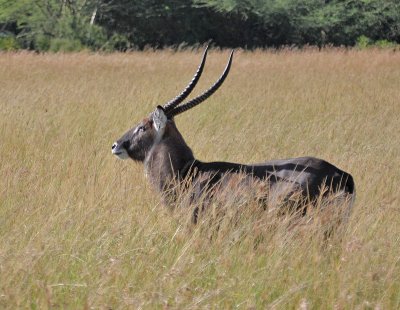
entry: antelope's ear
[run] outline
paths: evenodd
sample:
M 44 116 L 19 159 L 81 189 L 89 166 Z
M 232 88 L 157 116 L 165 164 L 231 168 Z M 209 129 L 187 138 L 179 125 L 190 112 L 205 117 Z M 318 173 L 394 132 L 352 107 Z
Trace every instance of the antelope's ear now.
M 163 132 L 165 128 L 167 121 L 167 117 L 164 110 L 161 106 L 158 106 L 154 112 L 153 113 L 153 120 L 154 128 L 155 128 L 157 132 Z

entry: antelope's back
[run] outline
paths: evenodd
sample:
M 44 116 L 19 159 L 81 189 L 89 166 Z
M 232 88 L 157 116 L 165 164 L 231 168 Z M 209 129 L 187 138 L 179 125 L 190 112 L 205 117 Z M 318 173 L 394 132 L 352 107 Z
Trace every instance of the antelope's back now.
M 307 191 L 308 194 L 312 199 L 320 194 L 320 189 L 324 186 L 333 191 L 343 190 L 346 194 L 353 194 L 355 188 L 353 179 L 351 175 L 326 161 L 315 157 L 301 157 L 295 158 L 267 161 L 267 162 L 252 165 L 255 177 L 263 178 L 267 175 L 270 179 L 283 180 L 295 183 L 300 185 L 302 189 Z

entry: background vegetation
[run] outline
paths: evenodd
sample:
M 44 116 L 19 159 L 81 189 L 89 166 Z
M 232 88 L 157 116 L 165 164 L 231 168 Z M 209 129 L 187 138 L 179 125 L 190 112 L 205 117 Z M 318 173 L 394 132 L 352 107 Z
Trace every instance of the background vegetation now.
M 126 130 L 152 110 L 178 93 L 190 79 L 200 58 L 200 53 L 162 51 L 103 55 L 77 54 L 2 53 L 0 61 L 0 309 L 30 308 L 108 309 L 145 308 L 263 308 L 340 309 L 357 308 L 396 309 L 400 307 L 400 234 L 399 197 L 400 171 L 397 167 L 400 151 L 399 112 L 400 54 L 385 50 L 324 50 L 320 52 L 309 50 L 301 52 L 237 52 L 230 75 L 221 89 L 206 103 L 177 118 L 177 125 L 199 159 L 250 162 L 305 155 L 314 155 L 331 161 L 354 176 L 358 195 L 350 222 L 334 237 L 324 242 L 319 221 L 292 227 L 288 218 L 274 216 L 251 205 L 230 207 L 217 232 L 211 215 L 195 227 L 189 224 L 191 211 L 184 209 L 166 210 L 146 181 L 142 167 L 130 161 L 122 162 L 111 155 L 111 144 Z M 222 71 L 228 52 L 210 51 L 204 76 L 196 93 L 210 85 Z
M 362 37 L 360 48 L 378 41 L 378 46 L 400 43 L 400 2 L 396 0 L 228 0 L 221 1 L 209 0 L 52 0 L 0 0 L 0 49 L 11 50 L 20 48 L 41 51 L 66 51 L 86 49 L 95 50 L 115 50 L 142 49 L 146 47 L 160 48 L 167 46 L 179 47 L 200 44 L 210 41 L 217 47 L 240 47 L 247 48 L 315 45 L 354 46 Z

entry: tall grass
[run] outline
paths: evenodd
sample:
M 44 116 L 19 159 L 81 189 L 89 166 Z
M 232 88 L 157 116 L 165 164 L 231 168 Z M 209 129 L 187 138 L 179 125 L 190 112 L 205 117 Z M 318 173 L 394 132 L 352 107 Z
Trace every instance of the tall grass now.
M 22 53 L 0 53 L 0 308 L 67 308 L 71 309 L 180 308 L 359 308 L 394 309 L 400 307 L 400 213 L 399 199 L 400 171 L 398 167 L 400 150 L 400 54 L 387 51 L 361 51 L 327 50 L 320 52 L 237 52 L 229 78 L 219 91 L 205 103 L 176 118 L 177 126 L 199 159 L 256 162 L 270 159 L 309 155 L 326 159 L 354 176 L 357 188 L 357 200 L 347 226 L 337 236 L 325 241 L 318 222 L 293 228 L 288 217 L 277 217 L 249 205 L 229 214 L 216 231 L 211 220 L 206 220 L 195 226 L 190 224 L 190 211 L 182 209 L 172 211 L 163 207 L 157 194 L 147 183 L 141 166 L 130 161 L 118 161 L 111 154 L 111 143 L 160 104 L 175 96 L 191 78 L 200 57 L 200 52 L 152 52 L 108 55 L 68 54 L 37 55 Z M 196 90 L 196 94 L 210 85 L 222 71 L 227 57 L 227 52 L 211 51 L 202 80 Z

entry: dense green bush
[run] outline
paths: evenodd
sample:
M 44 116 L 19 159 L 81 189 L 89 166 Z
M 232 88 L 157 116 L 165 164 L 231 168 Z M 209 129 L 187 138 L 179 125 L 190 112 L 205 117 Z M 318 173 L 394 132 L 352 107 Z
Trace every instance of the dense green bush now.
M 400 2 L 396 0 L 217 0 L 70 0 L 66 1 L 52 0 L 0 0 L 0 32 L 9 31 L 14 39 L 2 39 L 3 45 L 11 49 L 19 47 L 41 51 L 78 50 L 83 48 L 93 50 L 118 50 L 122 51 L 135 48 L 174 46 L 192 46 L 209 42 L 221 47 L 242 47 L 247 48 L 316 45 L 355 46 L 362 48 L 371 44 L 368 40 L 381 47 L 392 47 L 391 42 L 400 44 Z
M 0 34 L 0 51 L 11 51 L 18 50 L 20 47 L 16 39 L 13 35 L 5 34 Z
M 393 48 L 398 48 L 400 45 L 394 42 L 385 39 L 381 40 L 374 41 L 369 38 L 368 37 L 363 35 L 364 36 L 360 36 L 357 40 L 356 46 L 358 49 L 375 48 L 390 48 L 395 49 Z
M 69 52 L 80 51 L 84 48 L 80 41 L 78 40 L 56 38 L 52 40 L 51 41 L 51 45 L 50 43 L 49 51 L 56 52 Z
M 80 0 L 70 1 L 48 0 L 15 0 L 17 1 L 0 0 L 0 27 L 5 29 L 12 30 L 20 46 L 24 48 L 42 51 L 74 51 L 86 48 L 96 50 L 100 49 L 107 41 L 106 33 L 103 27 L 96 25 L 92 19 L 93 12 L 97 12 L 95 5 L 98 1 L 89 1 Z
M 377 40 L 374 44 L 374 46 L 381 48 L 395 48 L 399 46 L 399 44 L 397 44 L 394 42 L 393 42 L 386 40 Z

